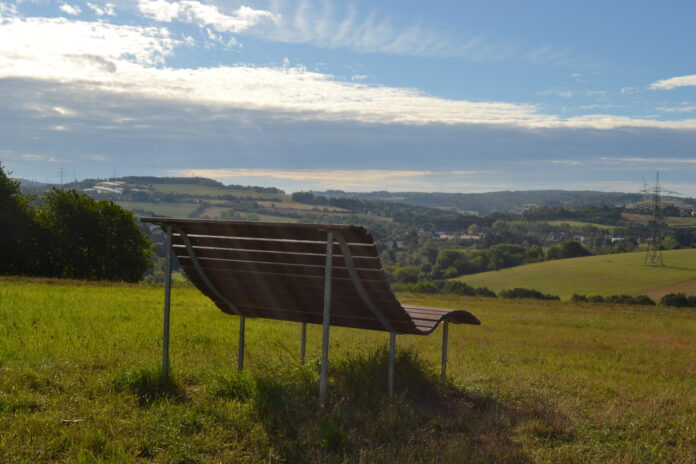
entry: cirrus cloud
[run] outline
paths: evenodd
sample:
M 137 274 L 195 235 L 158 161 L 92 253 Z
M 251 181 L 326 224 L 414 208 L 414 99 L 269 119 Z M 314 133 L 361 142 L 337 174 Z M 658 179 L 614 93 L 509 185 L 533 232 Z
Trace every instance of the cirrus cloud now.
M 186 103 L 209 105 L 219 108 L 269 109 L 290 118 L 332 120 L 350 120 L 373 124 L 440 124 L 455 125 L 470 124 L 503 125 L 534 129 L 543 128 L 588 128 L 606 130 L 624 127 L 696 130 L 696 119 L 661 121 L 603 114 L 563 118 L 557 115 L 542 113 L 536 105 L 501 102 L 479 102 L 441 98 L 408 88 L 366 85 L 361 83 L 337 81 L 332 75 L 309 71 L 303 67 L 285 67 L 226 66 L 177 69 L 166 67 L 166 60 L 183 43 L 172 38 L 168 30 L 163 28 L 111 24 L 103 21 L 92 22 L 71 20 L 64 18 L 14 18 L 0 19 L 0 78 L 27 78 L 60 82 L 73 82 L 90 89 Z

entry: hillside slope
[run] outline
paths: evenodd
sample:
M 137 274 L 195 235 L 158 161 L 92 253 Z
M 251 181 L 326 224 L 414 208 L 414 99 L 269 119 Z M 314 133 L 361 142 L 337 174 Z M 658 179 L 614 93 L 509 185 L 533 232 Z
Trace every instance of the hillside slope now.
M 644 252 L 603 255 L 543 262 L 501 270 L 460 277 L 456 279 L 476 287 L 484 286 L 496 291 L 517 287 L 530 288 L 560 296 L 564 299 L 570 298 L 574 293 L 590 295 L 645 294 L 658 299 L 665 294 L 677 291 L 696 294 L 696 249 L 663 251 L 665 267 L 649 267 L 643 265 Z
M 307 364 L 299 365 L 300 324 L 256 318 L 247 322 L 247 360 L 243 373 L 234 372 L 238 317 L 226 315 L 193 286 L 175 286 L 172 296 L 171 347 L 172 379 L 160 384 L 162 286 L 112 284 L 0 277 L 0 463 L 391 463 L 624 464 L 696 462 L 696 366 L 696 312 L 688 309 L 656 308 L 430 295 L 399 295 L 408 304 L 470 309 L 482 322 L 482 326 L 450 325 L 448 383 L 437 381 L 442 329 L 432 336 L 398 336 L 394 396 L 387 396 L 386 332 L 332 327 L 329 378 L 329 407 L 321 412 L 317 401 L 322 332 L 319 324 L 307 324 Z

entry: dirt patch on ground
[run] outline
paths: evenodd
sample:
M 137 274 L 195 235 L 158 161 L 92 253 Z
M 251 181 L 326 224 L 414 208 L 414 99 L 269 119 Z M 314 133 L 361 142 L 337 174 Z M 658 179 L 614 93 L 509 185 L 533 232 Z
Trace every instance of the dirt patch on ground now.
M 683 293 L 686 295 L 696 295 L 696 278 L 695 278 L 684 281 L 675 283 L 665 284 L 660 286 L 654 287 L 639 293 L 645 294 L 657 302 L 665 295 L 672 293 Z

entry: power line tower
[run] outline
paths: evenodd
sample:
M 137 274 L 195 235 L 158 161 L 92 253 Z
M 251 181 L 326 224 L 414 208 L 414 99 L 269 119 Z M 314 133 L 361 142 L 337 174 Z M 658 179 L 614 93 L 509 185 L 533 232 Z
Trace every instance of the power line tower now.
M 644 265 L 653 266 L 664 266 L 661 247 L 660 232 L 662 221 L 662 209 L 661 202 L 663 193 L 678 195 L 678 193 L 672 191 L 664 190 L 660 184 L 659 172 L 657 171 L 654 185 L 649 185 L 644 181 L 644 188 L 639 192 L 650 196 L 650 212 L 651 218 L 649 222 L 650 234 L 647 251 L 644 261 Z

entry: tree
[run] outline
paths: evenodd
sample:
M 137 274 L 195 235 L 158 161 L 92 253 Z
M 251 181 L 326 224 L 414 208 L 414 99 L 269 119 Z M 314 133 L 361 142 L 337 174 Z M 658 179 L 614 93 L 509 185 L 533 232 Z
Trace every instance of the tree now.
M 1 163 L 0 166 L 0 274 L 30 274 L 36 260 L 35 247 L 36 233 L 29 204 L 31 198 L 21 195 L 19 183 L 9 178 L 9 173 L 5 173 Z
M 152 245 L 148 237 L 139 230 L 133 214 L 110 201 L 98 201 L 72 190 L 67 191 L 55 189 L 44 196 L 44 203 L 37 208 L 36 219 L 41 229 L 42 255 L 43 259 L 42 274 L 70 278 L 135 282 L 141 279 L 145 271 L 151 267 Z
M 558 245 L 554 245 L 547 250 L 546 259 L 549 260 L 570 258 L 588 256 L 592 254 L 591 252 L 582 246 L 579 242 L 571 241 L 565 241 Z

